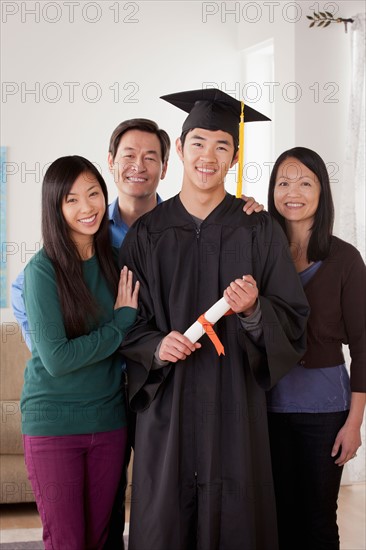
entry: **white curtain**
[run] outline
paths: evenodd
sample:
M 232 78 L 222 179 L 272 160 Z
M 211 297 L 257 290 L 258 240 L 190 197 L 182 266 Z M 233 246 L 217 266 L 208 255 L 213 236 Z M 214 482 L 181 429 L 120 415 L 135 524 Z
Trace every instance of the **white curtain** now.
M 352 69 L 351 78 L 350 101 L 348 116 L 348 127 L 346 145 L 346 158 L 343 174 L 341 197 L 337 210 L 340 216 L 340 222 L 338 234 L 345 240 L 351 243 L 358 249 L 365 260 L 366 254 L 365 237 L 366 233 L 365 214 L 366 203 L 365 158 L 366 151 L 365 136 L 365 98 L 366 94 L 365 81 L 365 62 L 366 14 L 363 13 L 353 17 L 354 22 L 348 27 L 351 33 L 351 57 Z M 366 454 L 365 419 L 362 430 L 363 434 L 363 444 L 357 453 L 357 457 L 346 464 L 342 480 L 343 484 L 365 481 L 366 477 Z
M 348 126 L 346 142 L 346 158 L 343 173 L 341 198 L 339 211 L 340 221 L 339 233 L 341 237 L 350 242 L 359 250 L 365 259 L 366 254 L 365 237 L 366 233 L 365 214 L 365 205 L 366 201 L 365 186 L 365 98 L 366 94 L 365 81 L 365 66 L 366 14 L 362 13 L 353 17 L 354 21 L 349 27 L 351 35 L 351 61 L 352 67 L 351 78 L 350 101 L 348 116 Z

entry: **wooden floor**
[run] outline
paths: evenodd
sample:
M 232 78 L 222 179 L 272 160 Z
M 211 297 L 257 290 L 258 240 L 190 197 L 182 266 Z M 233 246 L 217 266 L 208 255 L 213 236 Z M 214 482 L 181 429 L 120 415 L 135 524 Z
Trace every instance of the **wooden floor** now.
M 340 530 L 341 544 L 341 550 L 366 550 L 366 484 L 361 483 L 347 486 L 342 486 L 340 491 L 338 521 Z M 3 537 L 1 532 L 5 530 L 26 529 L 39 528 L 41 524 L 36 508 L 34 504 L 24 504 L 20 505 L 1 505 L 0 510 L 0 543 Z

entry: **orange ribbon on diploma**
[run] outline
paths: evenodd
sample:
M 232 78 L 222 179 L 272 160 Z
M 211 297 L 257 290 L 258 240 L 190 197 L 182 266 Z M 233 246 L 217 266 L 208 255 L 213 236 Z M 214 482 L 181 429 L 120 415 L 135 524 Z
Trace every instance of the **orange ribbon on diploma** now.
M 222 355 L 220 354 L 225 355 L 224 348 L 224 347 L 214 330 L 213 327 L 214 322 L 213 324 L 206 319 L 204 314 L 202 314 L 197 320 L 202 326 L 207 335 L 210 339 L 214 346 L 219 356 Z
M 206 313 L 201 315 L 196 322 L 191 325 L 184 334 L 193 344 L 197 341 L 206 333 L 216 348 L 218 355 L 225 355 L 223 346 L 217 335 L 213 329 L 213 326 L 222 316 L 232 314 L 231 308 L 224 298 L 222 298 L 212 306 Z

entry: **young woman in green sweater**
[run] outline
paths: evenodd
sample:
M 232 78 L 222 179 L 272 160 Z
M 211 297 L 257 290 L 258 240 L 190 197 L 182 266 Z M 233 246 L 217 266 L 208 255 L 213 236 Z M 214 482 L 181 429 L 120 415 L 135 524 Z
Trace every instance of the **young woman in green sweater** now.
M 136 319 L 139 285 L 132 285 L 132 273 L 125 268 L 118 274 L 114 252 L 110 245 L 107 207 L 108 201 L 106 183 L 90 161 L 78 156 L 62 157 L 52 163 L 45 175 L 42 190 L 42 231 L 44 246 L 31 260 L 25 268 L 24 296 L 32 342 L 32 357 L 27 363 L 21 403 L 26 465 L 43 525 L 43 538 L 46 550 L 102 549 L 108 533 L 108 524 L 122 469 L 126 438 L 126 423 L 124 397 L 121 388 L 121 361 L 117 350 L 124 336 Z

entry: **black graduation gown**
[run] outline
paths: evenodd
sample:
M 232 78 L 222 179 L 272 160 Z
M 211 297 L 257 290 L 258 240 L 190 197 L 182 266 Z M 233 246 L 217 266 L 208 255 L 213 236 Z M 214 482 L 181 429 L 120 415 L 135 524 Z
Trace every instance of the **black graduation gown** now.
M 247 215 L 242 212 L 242 201 L 227 194 L 223 201 L 203 222 L 199 230 L 177 196 L 165 202 L 137 221 L 125 238 L 120 254 L 120 265 L 127 265 L 141 283 L 138 320 L 122 344 L 122 352 L 127 359 L 130 405 L 137 413 L 135 452 L 133 475 L 129 550 L 275 550 L 277 546 L 276 518 L 267 429 L 265 393 L 305 352 L 305 329 L 308 311 L 307 302 L 289 254 L 286 239 L 279 225 L 266 213 Z M 225 348 L 225 356 L 218 356 L 213 345 L 206 335 L 201 338 L 202 347 L 185 360 L 152 370 L 155 349 L 163 337 L 173 329 L 183 333 L 197 318 L 219 299 L 230 282 L 246 274 L 253 274 L 259 288 L 264 332 L 265 348 L 253 344 L 243 329 L 236 315 L 224 317 L 216 324 L 215 329 Z

